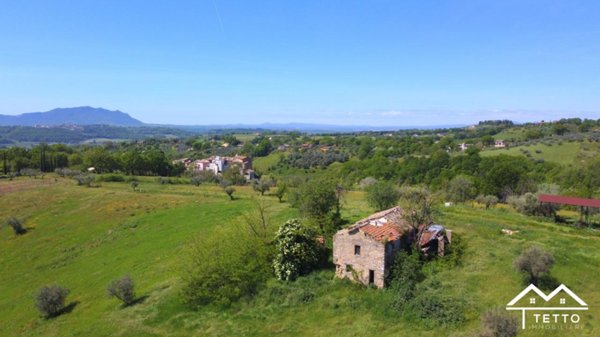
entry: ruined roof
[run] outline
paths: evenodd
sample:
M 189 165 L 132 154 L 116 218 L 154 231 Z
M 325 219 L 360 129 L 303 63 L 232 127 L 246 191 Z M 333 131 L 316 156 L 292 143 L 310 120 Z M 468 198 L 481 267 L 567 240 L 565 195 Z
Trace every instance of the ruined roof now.
M 370 223 L 377 220 L 387 222 L 403 222 L 402 215 L 402 211 L 400 207 L 397 206 L 392 208 L 375 213 L 367 217 L 356 222 L 351 228 L 357 228 Z
M 395 207 L 390 209 L 375 213 L 366 218 L 360 220 L 350 227 L 350 230 L 359 230 L 378 241 L 393 241 L 399 239 L 411 227 L 407 225 L 402 216 L 402 211 L 400 207 Z
M 422 224 L 420 229 L 422 229 L 421 236 L 419 240 L 419 244 L 420 246 L 424 246 L 428 244 L 431 240 L 436 238 L 438 235 L 443 234 L 444 228 L 443 226 L 436 224 L 432 224 L 426 227 Z
M 386 241 L 394 241 L 400 239 L 402 235 L 407 229 L 397 224 L 385 224 L 380 226 L 368 224 L 358 229 L 376 240 L 381 242 Z

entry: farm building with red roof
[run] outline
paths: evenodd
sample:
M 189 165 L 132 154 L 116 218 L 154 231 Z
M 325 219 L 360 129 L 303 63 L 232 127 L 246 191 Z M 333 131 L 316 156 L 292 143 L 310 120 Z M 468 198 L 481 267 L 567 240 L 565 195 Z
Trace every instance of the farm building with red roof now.
M 357 222 L 350 227 L 339 231 L 333 237 L 333 260 L 336 266 L 336 276 L 343 278 L 348 278 L 366 285 L 374 285 L 380 288 L 384 286 L 385 277 L 388 272 L 396 252 L 410 243 L 414 238 L 414 230 L 402 217 L 402 211 L 398 206 L 375 214 Z

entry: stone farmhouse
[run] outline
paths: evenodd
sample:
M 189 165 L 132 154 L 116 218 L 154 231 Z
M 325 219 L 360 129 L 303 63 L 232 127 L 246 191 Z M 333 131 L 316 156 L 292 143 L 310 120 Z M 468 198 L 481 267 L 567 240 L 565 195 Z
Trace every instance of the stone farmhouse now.
M 337 232 L 333 238 L 333 261 L 336 267 L 336 276 L 340 278 L 347 278 L 365 285 L 373 285 L 382 289 L 385 285 L 385 279 L 388 274 L 397 252 L 410 246 L 413 242 L 417 242 L 421 251 L 425 256 L 444 255 L 446 247 L 450 244 L 452 230 L 447 230 L 442 226 L 434 223 L 420 226 L 418 233 L 403 219 L 401 207 L 395 207 L 374 214 L 357 222 L 353 225 Z
M 339 231 L 333 237 L 333 261 L 336 266 L 336 276 L 342 278 L 348 278 L 366 285 L 374 285 L 379 288 L 384 287 L 384 281 L 396 253 L 414 240 L 415 234 L 411 226 L 405 222 L 402 216 L 402 211 L 398 206 L 375 214 L 357 222 L 350 227 Z

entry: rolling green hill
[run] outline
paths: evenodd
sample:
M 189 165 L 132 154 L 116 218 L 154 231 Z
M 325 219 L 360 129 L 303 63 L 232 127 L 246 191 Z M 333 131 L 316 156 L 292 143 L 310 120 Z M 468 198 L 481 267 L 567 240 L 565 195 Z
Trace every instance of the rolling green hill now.
M 270 167 L 275 167 L 278 163 L 281 157 L 285 157 L 287 154 L 283 152 L 274 152 L 264 157 L 260 157 L 253 159 L 253 165 L 254 169 L 258 171 L 263 173 L 268 171 Z
M 596 231 L 562 226 L 525 217 L 505 208 L 486 210 L 468 205 L 443 208 L 437 220 L 453 230 L 466 246 L 461 266 L 428 270 L 438 281 L 443 292 L 464 299 L 466 322 L 455 326 L 428 326 L 417 320 L 402 320 L 389 306 L 389 292 L 361 287 L 334 279 L 332 270 L 319 271 L 290 284 L 273 281 L 254 299 L 238 303 L 227 309 L 208 307 L 193 312 L 182 304 L 178 293 L 181 284 L 178 277 L 183 247 L 197 235 L 209 235 L 217 227 L 235 225 L 252 206 L 252 199 L 258 195 L 249 188 L 237 187 L 238 200 L 232 201 L 216 186 L 162 185 L 149 178 L 140 180 L 141 192 L 133 192 L 127 183 L 104 183 L 98 188 L 78 187 L 71 180 L 48 178 L 43 180 L 19 178 L 13 181 L 0 181 L 0 215 L 27 217 L 28 233 L 17 238 L 8 228 L 0 229 L 0 336 L 360 336 L 376 334 L 380 336 L 462 336 L 478 329 L 480 314 L 492 308 L 502 307 L 524 288 L 521 277 L 513 269 L 512 260 L 533 243 L 553 252 L 557 262 L 551 273 L 558 281 L 567 285 L 589 304 L 590 310 L 582 315 L 583 330 L 577 331 L 545 331 L 544 336 L 596 336 L 600 334 L 600 280 L 596 277 L 600 272 L 600 234 Z M 75 306 L 71 312 L 50 320 L 41 319 L 33 304 L 36 291 L 45 284 L 59 284 L 71 290 L 67 301 Z M 140 304 L 125 308 L 105 294 L 107 282 L 129 273 L 137 285 L 137 293 L 145 299 Z M 351 191 L 346 196 L 343 212 L 345 218 L 354 221 L 370 213 L 362 193 Z M 278 223 L 298 214 L 286 203 L 278 203 L 275 197 L 266 196 L 271 214 Z M 520 231 L 511 237 L 501 234 L 503 227 Z M 539 331 L 525 331 L 521 336 L 539 336 Z
M 535 159 L 542 159 L 545 161 L 554 162 L 560 164 L 567 165 L 572 164 L 580 153 L 583 144 L 579 142 L 557 142 L 550 145 L 544 143 L 540 143 L 529 145 L 524 145 L 501 149 L 493 149 L 482 151 L 480 156 L 492 156 L 502 154 L 517 156 L 519 155 L 526 156 Z M 595 147 L 595 145 L 591 145 L 587 141 L 586 143 L 588 147 Z

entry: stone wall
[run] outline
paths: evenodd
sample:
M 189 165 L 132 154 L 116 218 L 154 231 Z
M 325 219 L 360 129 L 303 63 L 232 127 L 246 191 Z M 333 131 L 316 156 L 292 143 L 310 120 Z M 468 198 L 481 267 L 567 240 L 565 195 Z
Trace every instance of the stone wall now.
M 357 229 L 351 230 L 342 230 L 335 234 L 333 240 L 333 261 L 336 266 L 336 276 L 342 278 L 347 278 L 368 285 L 370 271 L 373 271 L 374 275 L 373 284 L 380 288 L 384 287 L 386 253 L 385 244 L 375 240 Z M 360 255 L 355 254 L 355 246 L 360 246 Z

